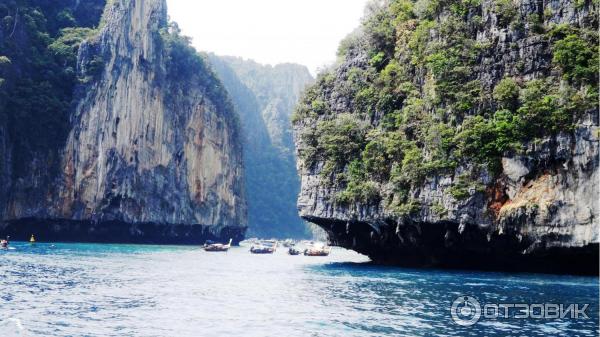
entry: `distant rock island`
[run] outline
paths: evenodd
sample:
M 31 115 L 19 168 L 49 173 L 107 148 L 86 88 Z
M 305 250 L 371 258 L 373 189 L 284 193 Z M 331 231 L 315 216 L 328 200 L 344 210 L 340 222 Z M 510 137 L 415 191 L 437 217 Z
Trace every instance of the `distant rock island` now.
M 300 181 L 296 167 L 295 152 L 292 133 L 291 116 L 302 92 L 314 80 L 305 66 L 296 64 L 262 65 L 253 61 L 236 57 L 218 56 L 210 53 L 209 58 L 216 72 L 230 94 L 235 107 L 240 117 L 244 150 L 244 158 L 246 174 L 246 193 L 248 201 L 248 236 L 269 237 L 304 237 L 310 234 L 304 221 L 299 217 L 296 202 L 300 189 Z

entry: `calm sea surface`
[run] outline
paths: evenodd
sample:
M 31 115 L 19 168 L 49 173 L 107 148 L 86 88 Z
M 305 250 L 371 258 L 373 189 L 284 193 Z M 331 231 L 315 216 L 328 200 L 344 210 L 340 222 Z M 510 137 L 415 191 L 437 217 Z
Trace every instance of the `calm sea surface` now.
M 408 269 L 374 266 L 367 263 L 368 259 L 350 251 L 335 248 L 329 257 L 288 256 L 282 248 L 273 255 L 258 256 L 249 254 L 248 247 L 234 247 L 227 253 L 207 253 L 195 247 L 84 244 L 42 244 L 12 243 L 13 250 L 0 251 L 0 332 L 4 336 L 308 336 L 598 336 L 598 277 L 586 277 Z M 591 305 L 587 312 L 589 319 L 483 319 L 469 328 L 453 323 L 450 313 L 451 303 L 460 295 L 474 296 L 480 303 L 587 303 Z

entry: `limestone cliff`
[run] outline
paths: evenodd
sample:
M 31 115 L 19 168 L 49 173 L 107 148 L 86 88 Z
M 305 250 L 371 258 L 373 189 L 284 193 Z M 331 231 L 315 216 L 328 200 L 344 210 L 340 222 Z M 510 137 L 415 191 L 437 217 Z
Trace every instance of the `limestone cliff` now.
M 296 64 L 262 65 L 250 60 L 233 57 L 210 55 L 210 60 L 231 96 L 235 107 L 240 116 L 244 146 L 245 167 L 247 179 L 246 192 L 248 199 L 248 216 L 249 228 L 248 235 L 262 237 L 300 237 L 307 236 L 307 229 L 305 223 L 298 215 L 296 207 L 296 199 L 300 189 L 300 181 L 295 166 L 295 157 L 290 117 L 302 91 L 313 80 L 307 68 Z
M 74 88 L 65 141 L 58 146 L 57 173 L 43 171 L 46 162 L 26 163 L 29 167 L 36 165 L 42 170 L 30 170 L 11 186 L 1 214 L 6 224 L 3 232 L 16 234 L 34 232 L 43 240 L 55 238 L 79 240 L 140 242 L 201 242 L 206 239 L 242 239 L 246 224 L 246 209 L 243 185 L 242 150 L 236 117 L 227 94 L 206 62 L 179 33 L 176 25 L 168 24 L 165 0 L 149 0 L 135 1 L 111 1 L 105 9 L 99 28 L 78 45 L 76 61 L 77 83 Z
M 331 243 L 364 252 L 377 262 L 406 265 L 585 273 L 598 274 L 599 189 L 597 6 L 591 1 L 578 2 L 490 1 L 444 3 L 433 1 L 381 1 L 371 3 L 364 25 L 340 45 L 340 63 L 319 76 L 316 85 L 307 90 L 295 118 L 295 137 L 303 186 L 298 202 L 301 216 L 327 230 Z

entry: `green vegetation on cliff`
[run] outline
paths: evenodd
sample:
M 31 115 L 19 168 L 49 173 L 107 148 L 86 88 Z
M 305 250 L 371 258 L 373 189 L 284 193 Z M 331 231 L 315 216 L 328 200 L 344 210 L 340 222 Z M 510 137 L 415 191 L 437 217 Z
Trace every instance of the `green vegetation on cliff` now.
M 290 117 L 302 89 L 313 80 L 306 67 L 294 64 L 282 64 L 274 66 L 262 65 L 252 61 L 234 57 L 218 56 L 210 54 L 209 59 L 230 94 L 241 122 L 245 168 L 245 186 L 248 203 L 248 236 L 267 237 L 293 237 L 297 238 L 307 236 L 307 227 L 298 215 L 296 201 L 300 188 L 300 183 L 296 168 L 291 129 Z
M 32 161 L 34 151 L 49 156 L 48 160 L 57 159 L 53 149 L 65 141 L 68 131 L 69 113 L 72 103 L 74 89 L 79 80 L 76 71 L 77 50 L 82 41 L 94 34 L 94 27 L 98 24 L 105 4 L 105 0 L 63 1 L 58 2 L 52 1 L 30 0 L 14 1 L 10 0 L 0 3 L 0 64 L 0 113 L 10 126 L 9 133 L 15 145 L 13 161 L 16 166 L 12 172 L 18 173 L 24 170 L 24 166 Z
M 173 85 L 170 89 L 173 95 L 180 98 L 185 96 L 192 86 L 201 86 L 210 100 L 215 104 L 218 111 L 224 113 L 230 113 L 235 124 L 239 124 L 237 114 L 233 114 L 233 107 L 230 99 L 223 84 L 217 77 L 209 63 L 207 56 L 199 53 L 191 44 L 191 39 L 181 34 L 181 31 L 176 22 L 170 22 L 167 27 L 161 29 L 160 32 L 161 39 L 165 46 L 167 61 L 166 75 L 171 79 L 170 83 Z
M 458 168 L 468 168 L 449 190 L 453 197 L 461 199 L 485 189 L 477 179 L 483 174 L 497 175 L 501 170 L 501 157 L 508 152 L 521 153 L 524 145 L 541 138 L 572 131 L 575 122 L 586 112 L 593 111 L 598 101 L 598 18 L 589 14 L 573 25 L 556 24 L 549 3 L 542 13 L 526 17 L 512 1 L 494 0 L 491 5 L 478 0 L 447 1 L 431 0 L 392 0 L 371 2 L 361 29 L 343 41 L 338 52 L 340 64 L 320 75 L 316 84 L 307 90 L 296 111 L 293 122 L 301 126 L 299 153 L 305 167 L 320 172 L 322 180 L 339 189 L 337 201 L 343 203 L 384 201 L 385 208 L 404 215 L 419 209 L 418 201 L 410 191 L 428 178 L 442 174 L 456 174 Z M 506 31 L 508 42 L 487 39 L 485 33 L 493 28 Z M 596 5 L 590 1 L 584 1 L 579 8 L 589 8 Z M 518 55 L 527 44 L 531 54 Z

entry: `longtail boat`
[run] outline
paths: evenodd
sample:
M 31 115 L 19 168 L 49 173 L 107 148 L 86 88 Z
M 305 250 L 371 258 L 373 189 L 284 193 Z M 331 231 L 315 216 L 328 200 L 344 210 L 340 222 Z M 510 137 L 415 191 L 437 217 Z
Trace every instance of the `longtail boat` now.
M 228 244 L 212 243 L 206 243 L 203 247 L 205 251 L 210 252 L 227 252 L 229 248 L 230 248 L 232 243 L 232 239 L 230 239 Z
M 324 244 L 315 244 L 308 246 L 309 247 L 304 250 L 304 255 L 307 256 L 328 256 L 330 253 L 332 248 L 331 247 Z
M 272 254 L 276 251 L 277 245 L 277 241 L 273 240 L 263 240 L 256 244 L 251 246 L 250 251 L 251 253 L 256 254 Z

